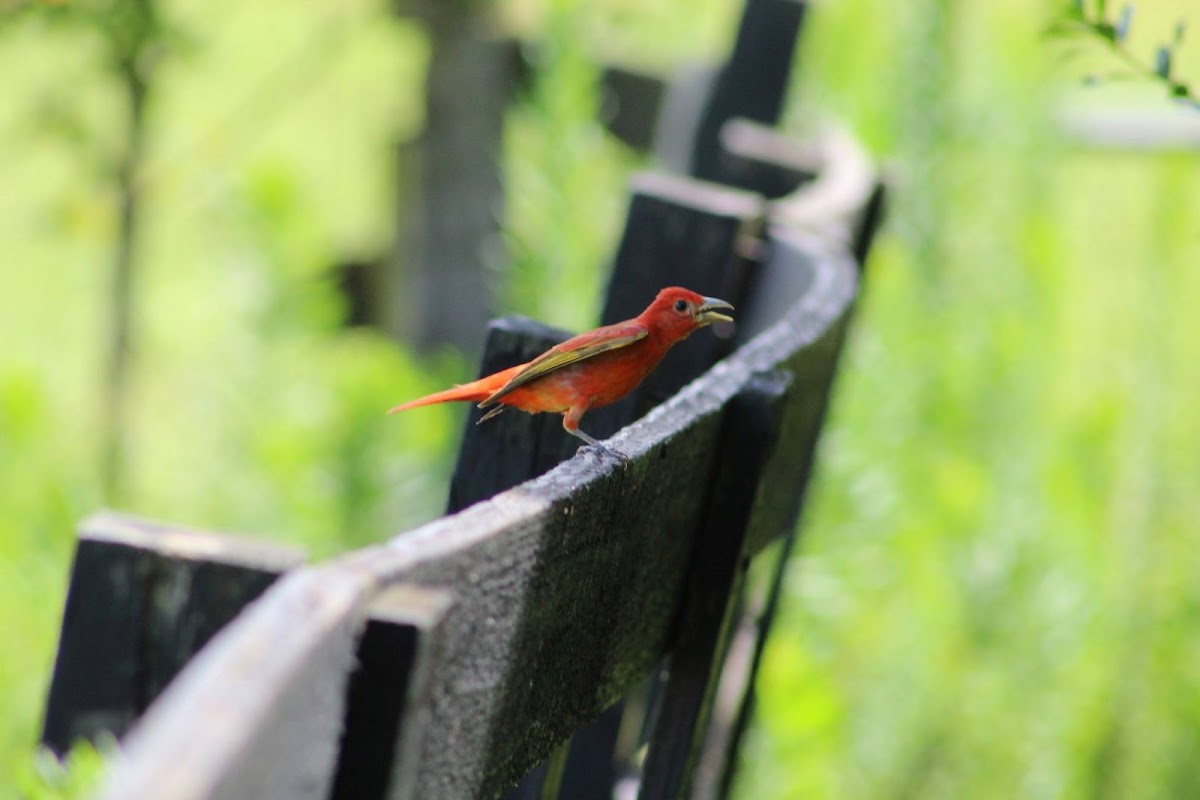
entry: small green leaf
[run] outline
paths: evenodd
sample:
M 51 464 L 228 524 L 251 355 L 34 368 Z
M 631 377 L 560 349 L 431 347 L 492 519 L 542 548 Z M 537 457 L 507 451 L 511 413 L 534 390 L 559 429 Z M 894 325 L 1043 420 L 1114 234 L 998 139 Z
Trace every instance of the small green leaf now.
M 1171 52 L 1169 48 L 1164 46 L 1158 48 L 1156 55 L 1155 74 L 1164 80 L 1170 80 L 1172 64 Z
M 1131 26 L 1134 8 L 1132 4 L 1128 3 L 1123 6 L 1114 30 L 1115 40 L 1119 42 L 1123 41 L 1128 34 Z

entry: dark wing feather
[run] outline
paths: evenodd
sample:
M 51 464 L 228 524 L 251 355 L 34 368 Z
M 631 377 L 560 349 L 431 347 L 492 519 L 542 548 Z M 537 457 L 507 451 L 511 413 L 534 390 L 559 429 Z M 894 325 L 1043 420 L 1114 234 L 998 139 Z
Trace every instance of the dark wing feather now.
M 526 368 L 517 373 L 503 386 L 478 404 L 481 409 L 494 404 L 501 398 L 519 387 L 571 365 L 606 352 L 626 347 L 648 336 L 647 330 L 639 325 L 625 323 L 581 334 L 554 347 L 529 363 Z

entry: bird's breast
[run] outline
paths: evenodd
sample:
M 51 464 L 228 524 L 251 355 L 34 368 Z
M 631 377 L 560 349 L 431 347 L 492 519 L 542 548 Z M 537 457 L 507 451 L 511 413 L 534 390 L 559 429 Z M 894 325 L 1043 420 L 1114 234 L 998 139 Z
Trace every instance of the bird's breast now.
M 499 401 L 530 412 L 562 413 L 569 408 L 582 406 L 588 408 L 608 405 L 622 398 L 635 388 L 659 362 L 662 356 L 652 350 L 632 346 L 601 354 L 555 371 L 514 390 Z

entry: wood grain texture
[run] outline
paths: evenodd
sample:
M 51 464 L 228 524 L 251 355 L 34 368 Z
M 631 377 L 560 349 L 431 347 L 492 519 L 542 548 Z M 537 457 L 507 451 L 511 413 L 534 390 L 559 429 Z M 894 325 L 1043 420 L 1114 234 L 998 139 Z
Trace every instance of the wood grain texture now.
M 341 728 L 345 690 L 371 580 L 346 570 L 312 567 L 291 572 L 219 634 L 174 681 L 123 741 L 123 756 L 100 796 L 105 800 L 157 799 L 190 800 L 203 798 L 324 799 L 328 795 Z
M 651 739 L 640 794 L 642 800 L 668 800 L 689 795 L 691 776 L 702 748 L 705 730 L 733 625 L 740 585 L 749 561 L 748 534 L 758 519 L 754 508 L 767 500 L 761 486 L 771 452 L 779 448 L 781 417 L 793 379 L 788 373 L 773 372 L 752 376 L 739 393 L 730 399 L 718 442 L 716 475 L 706 498 L 706 512 L 699 528 L 687 573 L 680 618 L 671 649 L 669 673 Z
M 543 473 L 574 453 L 581 443 L 562 429 L 561 416 L 548 414 L 530 415 L 513 408 L 479 425 L 485 412 L 469 403 L 459 454 L 450 484 L 447 513 L 453 513 Z M 569 332 L 542 324 L 528 318 L 515 315 L 492 321 L 489 325 L 479 373 L 481 377 L 530 361 L 571 336 Z
M 64 753 L 77 738 L 93 739 L 102 732 L 121 737 L 188 661 L 212 636 L 287 570 L 302 564 L 304 553 L 294 548 L 242 538 L 165 526 L 107 512 L 90 517 L 81 524 L 64 610 L 58 652 L 48 694 L 42 741 L 57 753 Z
M 358 642 L 355 668 L 349 679 L 346 713 L 331 796 L 335 800 L 373 800 L 390 796 L 405 797 L 409 792 L 402 778 L 413 771 L 404 766 L 424 730 L 423 703 L 429 677 L 439 657 L 440 629 L 454 602 L 453 593 L 400 584 L 381 593 L 368 607 L 366 626 Z
M 616 322 L 641 312 L 642 294 L 648 299 L 664 286 L 682 285 L 741 304 L 754 273 L 752 263 L 738 253 L 741 243 L 756 234 L 762 224 L 763 198 L 658 172 L 646 172 L 633 178 L 634 193 L 613 269 L 602 322 Z M 676 347 L 650 377 L 630 396 L 611 408 L 594 410 L 587 418 L 588 429 L 605 437 L 640 416 L 707 369 L 730 350 L 730 325 L 702 331 Z M 580 800 L 610 796 L 618 767 L 613 750 L 622 716 L 620 707 L 611 708 L 591 726 L 576 730 L 563 773 L 563 791 Z M 508 796 L 508 800 L 540 796 L 545 788 L 541 784 L 546 769 L 538 767 Z

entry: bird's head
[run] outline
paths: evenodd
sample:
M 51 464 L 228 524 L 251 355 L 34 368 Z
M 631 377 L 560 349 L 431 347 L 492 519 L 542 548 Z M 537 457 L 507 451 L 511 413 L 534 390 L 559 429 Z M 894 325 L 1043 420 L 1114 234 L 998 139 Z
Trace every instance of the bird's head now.
M 719 321 L 732 322 L 733 318 L 720 311 L 733 311 L 733 306 L 729 303 L 719 299 L 704 296 L 681 287 L 669 287 L 660 291 L 655 299 L 642 315 L 647 322 L 677 339 L 685 337 L 693 331 Z

